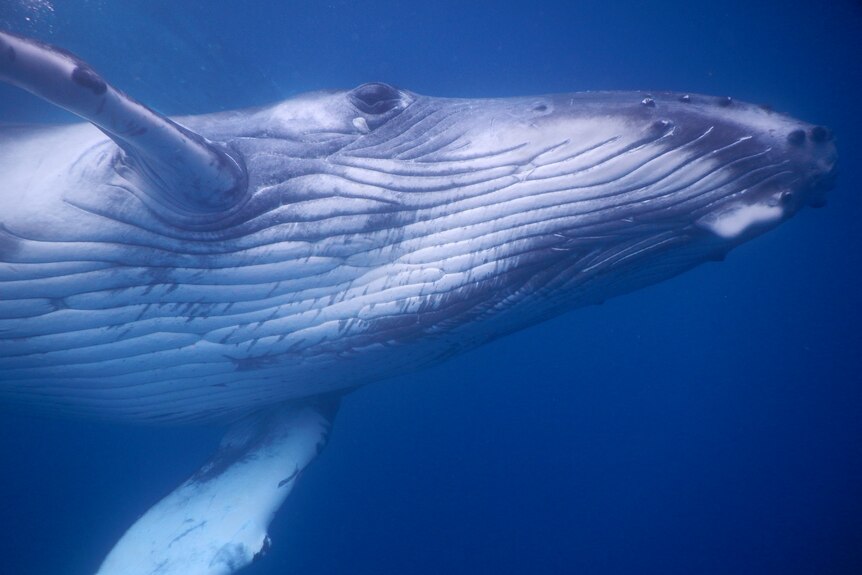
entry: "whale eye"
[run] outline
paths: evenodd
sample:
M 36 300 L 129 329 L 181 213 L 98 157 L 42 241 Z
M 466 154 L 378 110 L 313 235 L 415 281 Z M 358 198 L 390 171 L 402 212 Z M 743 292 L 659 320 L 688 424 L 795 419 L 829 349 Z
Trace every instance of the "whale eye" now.
M 401 105 L 402 101 L 402 95 L 399 90 L 387 84 L 381 83 L 366 83 L 354 89 L 349 96 L 354 106 L 359 110 L 367 114 L 382 114 L 390 111 Z

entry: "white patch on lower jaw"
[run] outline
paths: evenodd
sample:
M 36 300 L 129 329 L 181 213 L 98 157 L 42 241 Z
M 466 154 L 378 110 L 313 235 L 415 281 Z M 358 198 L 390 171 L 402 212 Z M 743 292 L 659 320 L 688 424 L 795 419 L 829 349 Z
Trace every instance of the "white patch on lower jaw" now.
M 698 224 L 723 238 L 729 239 L 737 237 L 753 226 L 771 223 L 780 219 L 784 213 L 781 206 L 762 203 L 753 204 L 739 204 L 731 206 L 718 213 L 711 214 L 700 219 Z

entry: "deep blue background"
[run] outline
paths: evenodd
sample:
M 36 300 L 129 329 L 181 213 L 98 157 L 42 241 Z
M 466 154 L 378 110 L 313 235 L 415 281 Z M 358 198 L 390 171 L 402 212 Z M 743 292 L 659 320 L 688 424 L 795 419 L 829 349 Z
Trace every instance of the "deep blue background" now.
M 64 46 L 78 53 L 121 88 L 165 113 L 193 113 L 261 104 L 309 89 L 346 87 L 377 79 L 433 95 L 496 96 L 594 89 L 664 89 L 711 93 L 771 104 L 778 110 L 834 128 L 841 156 L 841 177 L 826 210 L 808 210 L 783 227 L 734 252 L 725 263 L 707 265 L 669 282 L 556 319 L 414 376 L 365 388 L 345 399 L 329 447 L 307 473 L 271 527 L 274 549 L 248 575 L 502 573 L 823 574 L 862 573 L 862 312 L 862 189 L 862 4 L 854 1 L 656 0 L 541 2 L 348 2 L 88 1 L 0 0 L 0 26 Z M 94 571 L 107 550 L 136 516 L 191 473 L 218 442 L 218 429 L 157 429 L 35 419 L 5 410 L 0 428 L 0 571 L 10 574 L 83 575 Z M 0 121 L 69 120 L 28 95 L 3 86 L 0 90 Z

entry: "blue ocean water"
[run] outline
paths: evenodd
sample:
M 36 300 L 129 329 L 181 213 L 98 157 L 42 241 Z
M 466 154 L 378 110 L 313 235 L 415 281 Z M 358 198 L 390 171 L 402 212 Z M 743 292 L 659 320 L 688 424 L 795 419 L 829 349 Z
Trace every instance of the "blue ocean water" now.
M 802 211 L 793 221 L 733 252 L 725 262 L 707 265 L 665 283 L 561 317 L 410 377 L 365 387 L 344 400 L 329 447 L 308 471 L 272 525 L 273 548 L 267 557 L 246 571 L 249 575 L 359 573 L 834 574 L 862 573 L 862 230 L 862 166 L 862 3 L 846 0 L 825 3 L 729 0 L 707 3 L 686 1 L 460 2 L 252 2 L 140 0 L 1 0 L 0 27 L 58 44 L 81 55 L 115 84 L 163 113 L 184 114 L 259 105 L 306 90 L 350 87 L 373 79 L 440 96 L 500 96 L 596 89 L 677 90 L 734 96 L 833 128 L 841 157 L 840 179 L 826 209 Z M 221 430 L 210 428 L 147 428 L 34 418 L 5 409 L 0 422 L 0 573 L 53 575 L 93 573 L 109 547 L 141 512 L 193 472 L 217 444 Z M 0 121 L 69 121 L 69 117 L 16 90 L 0 85 Z

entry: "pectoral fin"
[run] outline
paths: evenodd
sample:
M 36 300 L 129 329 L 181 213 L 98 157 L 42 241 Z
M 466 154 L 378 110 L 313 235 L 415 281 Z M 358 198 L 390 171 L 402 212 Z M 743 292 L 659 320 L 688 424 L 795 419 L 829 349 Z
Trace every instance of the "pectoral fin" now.
M 284 408 L 255 415 L 237 423 L 227 433 L 214 457 L 193 476 L 149 510 L 128 530 L 105 559 L 97 575 L 223 575 L 232 573 L 249 564 L 269 547 L 267 528 L 275 513 L 292 489 L 302 471 L 325 445 L 337 405 L 328 403 Z
M 247 181 L 244 168 L 239 160 L 222 147 L 148 108 L 110 85 L 89 66 L 70 53 L 39 42 L 0 31 L 0 80 L 16 85 L 91 122 L 111 138 L 121 149 L 125 173 L 142 191 L 158 196 L 161 201 L 192 212 L 211 212 L 229 209 L 239 202 L 245 191 Z

